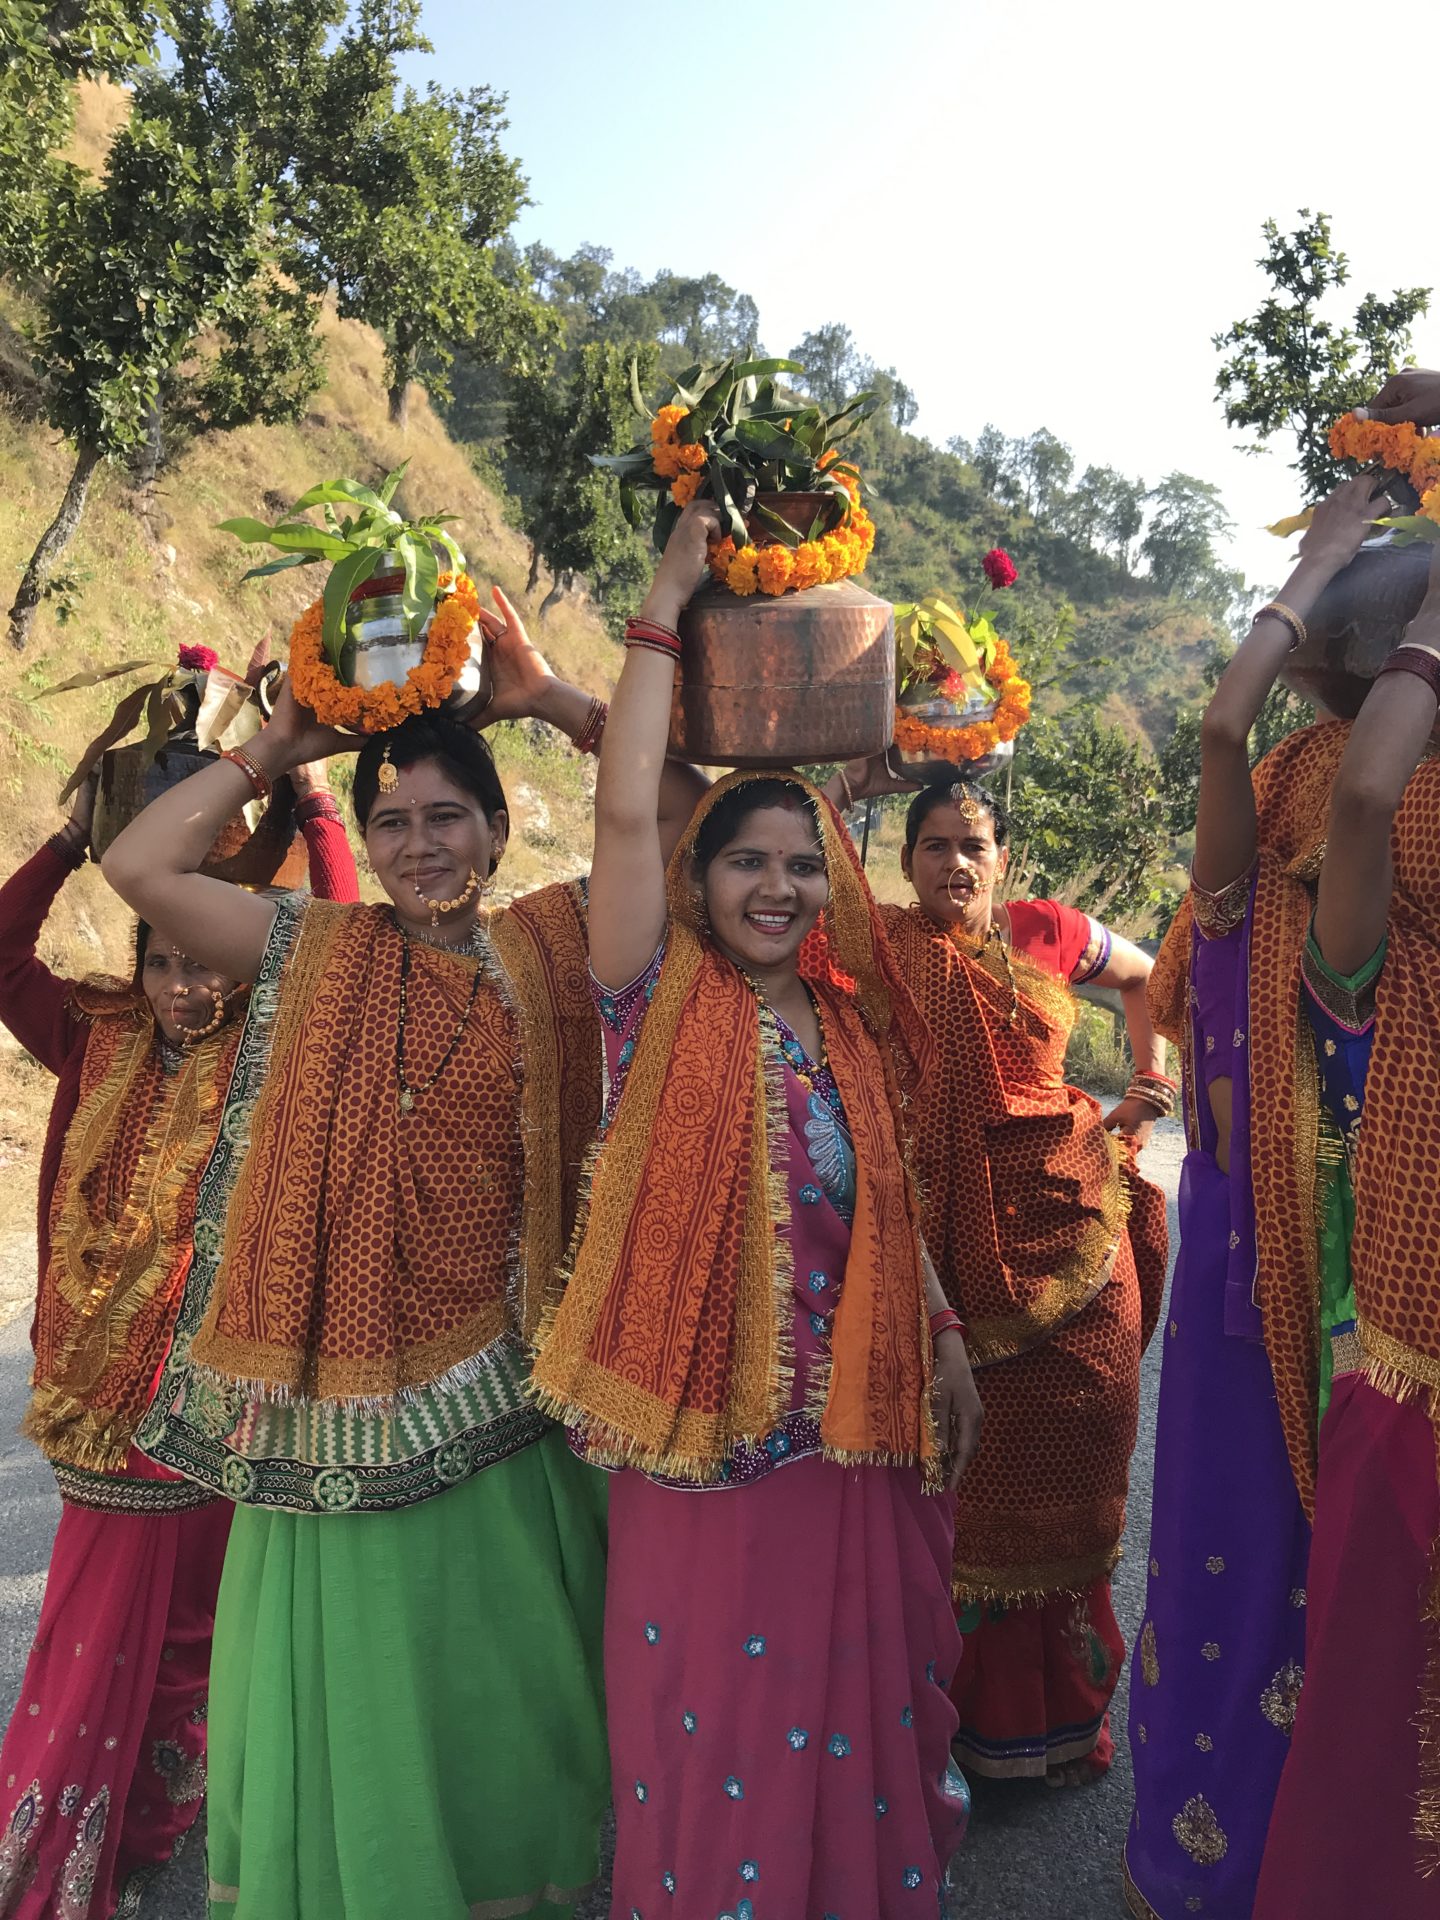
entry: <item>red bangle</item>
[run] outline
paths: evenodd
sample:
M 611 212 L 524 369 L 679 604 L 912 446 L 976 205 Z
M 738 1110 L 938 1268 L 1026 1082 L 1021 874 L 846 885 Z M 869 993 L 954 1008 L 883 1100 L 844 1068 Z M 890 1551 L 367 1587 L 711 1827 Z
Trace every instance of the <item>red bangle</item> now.
M 681 649 L 681 642 L 678 632 L 646 619 L 632 617 L 626 621 L 625 634 L 626 643 L 637 642 L 650 643 L 678 657 Z
M 592 701 L 581 728 L 573 738 L 573 745 L 580 754 L 598 754 L 600 741 L 609 712 L 608 703 L 596 696 Z
M 624 643 L 627 650 L 636 649 L 652 651 L 669 659 L 674 665 L 678 665 L 680 656 L 677 648 L 650 639 L 627 635 Z
M 1178 1082 L 1165 1074 L 1148 1071 L 1136 1072 L 1135 1078 L 1141 1081 L 1158 1083 L 1178 1091 Z
M 1422 679 L 1440 704 L 1440 660 L 1428 650 L 1415 646 L 1405 647 L 1403 643 L 1385 659 L 1375 676 L 1376 680 L 1386 673 L 1406 673 Z
M 968 1339 L 968 1329 L 959 1314 L 949 1307 L 929 1315 L 929 1328 L 933 1344 L 943 1332 L 953 1330 L 958 1331 L 963 1339 Z
M 343 825 L 341 810 L 332 793 L 325 791 L 313 793 L 298 801 L 294 809 L 295 823 L 302 826 L 316 819 L 325 819 Z
M 272 784 L 269 778 L 259 766 L 238 747 L 223 751 L 220 757 L 236 766 L 245 774 L 251 785 L 256 798 L 263 801 L 269 799 Z

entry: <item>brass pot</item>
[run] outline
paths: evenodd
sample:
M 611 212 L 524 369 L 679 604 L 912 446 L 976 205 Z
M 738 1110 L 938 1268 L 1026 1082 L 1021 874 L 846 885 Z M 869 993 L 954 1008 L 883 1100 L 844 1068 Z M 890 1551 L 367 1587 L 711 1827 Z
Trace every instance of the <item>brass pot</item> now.
M 377 573 L 350 594 L 341 655 L 341 674 L 347 684 L 369 688 L 388 682 L 403 686 L 408 673 L 422 662 L 432 614 L 428 615 L 417 638 L 408 636 L 403 609 L 404 568 L 395 571 L 400 556 L 388 552 L 382 555 Z M 468 658 L 441 709 L 449 716 L 467 723 L 489 704 L 493 682 L 483 634 L 477 625 Z
M 705 764 L 764 769 L 867 756 L 883 750 L 892 739 L 895 677 L 893 609 L 851 580 L 778 596 L 739 596 L 713 581 L 699 589 L 680 618 L 681 666 L 672 708 L 670 747 L 673 754 Z
M 1432 547 L 1425 542 L 1398 548 L 1387 535 L 1364 545 L 1349 564 L 1328 583 L 1307 620 L 1307 643 L 1288 656 L 1281 677 L 1295 692 L 1342 718 L 1357 715 L 1373 678 L 1418 611 L 1427 591 Z
M 307 884 L 308 860 L 304 838 L 294 825 L 295 794 L 287 777 L 275 782 L 268 806 L 253 833 L 240 812 L 219 832 L 200 868 L 206 875 L 249 887 L 277 886 L 291 888 Z M 189 776 L 215 763 L 220 755 L 188 745 L 169 745 L 146 767 L 140 743 L 109 749 L 102 755 L 91 837 L 92 856 L 98 861 L 121 832 L 151 802 Z

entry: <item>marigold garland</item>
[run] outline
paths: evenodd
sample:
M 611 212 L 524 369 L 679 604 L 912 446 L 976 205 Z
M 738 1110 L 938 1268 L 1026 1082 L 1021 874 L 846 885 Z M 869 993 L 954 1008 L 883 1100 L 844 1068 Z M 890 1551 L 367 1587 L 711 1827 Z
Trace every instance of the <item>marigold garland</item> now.
M 300 615 L 291 631 L 289 671 L 294 697 L 322 723 L 354 732 L 375 733 L 398 726 L 407 716 L 439 707 L 451 692 L 468 657 L 480 607 L 478 592 L 469 575 L 446 571 L 438 577 L 439 600 L 427 634 L 421 662 L 407 673 L 404 683 L 387 682 L 370 688 L 346 686 L 338 680 L 323 650 L 323 601 L 317 600 Z
M 1019 676 L 1017 665 L 1004 640 L 1000 640 L 984 678 L 997 691 L 998 701 L 992 717 L 956 729 L 932 725 L 897 706 L 893 741 L 902 751 L 943 759 L 956 765 L 985 757 L 1000 744 L 1012 740 L 1030 717 L 1032 694 L 1030 684 Z
M 1392 471 L 1405 474 L 1421 494 L 1420 514 L 1440 524 L 1440 436 L 1426 436 L 1413 423 L 1403 422 L 1392 425 L 1372 420 L 1359 420 L 1353 412 L 1343 415 L 1330 429 L 1329 444 L 1333 457 L 1363 464 L 1374 462 Z

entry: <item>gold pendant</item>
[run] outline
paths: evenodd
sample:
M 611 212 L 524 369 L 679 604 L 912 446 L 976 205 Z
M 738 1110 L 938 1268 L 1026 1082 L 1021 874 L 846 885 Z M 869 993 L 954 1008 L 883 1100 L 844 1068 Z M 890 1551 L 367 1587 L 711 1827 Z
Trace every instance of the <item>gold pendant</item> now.
M 407 1087 L 402 1087 L 398 1102 L 400 1111 L 407 1114 L 413 1110 L 414 1104 L 414 1097 L 412 1091 Z

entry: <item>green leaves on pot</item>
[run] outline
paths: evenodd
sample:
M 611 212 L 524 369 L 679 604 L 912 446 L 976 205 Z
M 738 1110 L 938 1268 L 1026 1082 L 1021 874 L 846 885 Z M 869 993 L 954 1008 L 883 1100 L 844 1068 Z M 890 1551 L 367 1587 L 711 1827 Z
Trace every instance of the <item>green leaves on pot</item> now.
M 745 517 L 757 516 L 768 532 L 794 546 L 803 536 L 753 502 L 756 493 L 821 493 L 834 497 L 835 509 L 818 530 L 847 520 L 852 506 L 841 476 L 855 478 L 855 467 L 825 457 L 882 404 L 880 393 L 861 392 L 832 415 L 803 398 L 804 368 L 793 359 L 732 357 L 720 363 L 696 363 L 673 380 L 669 404 L 682 412 L 656 442 L 649 427 L 656 416 L 644 402 L 637 363 L 631 362 L 630 401 L 647 424 L 645 434 L 624 453 L 591 455 L 592 464 L 614 474 L 619 483 L 622 509 L 632 525 L 638 524 L 640 492 L 655 492 L 654 539 L 662 551 L 680 511 L 671 495 L 677 473 L 658 471 L 656 461 L 673 468 L 675 448 L 699 446 L 704 452 L 704 465 L 685 469 L 699 476 L 698 497 L 714 500 L 731 537 L 741 546 L 750 538 Z M 782 384 L 780 376 L 796 376 L 794 384 Z
M 894 608 L 898 677 L 901 690 L 954 671 L 978 688 L 995 655 L 1000 637 L 987 615 L 982 614 L 967 622 L 964 613 L 938 592 L 917 603 L 897 603 Z
M 273 527 L 244 516 L 222 522 L 219 527 L 249 545 L 268 544 L 283 556 L 249 570 L 241 579 L 262 578 L 299 566 L 328 561 L 332 566 L 323 594 L 323 647 L 333 669 L 339 674 L 350 594 L 370 580 L 384 566 L 403 573 L 402 605 L 408 635 L 418 639 L 434 605 L 441 565 L 435 548 L 443 549 L 449 570 L 462 571 L 466 560 L 453 536 L 445 530 L 455 518 L 447 513 L 408 520 L 391 505 L 406 472 L 407 462 L 388 473 L 377 491 L 349 478 L 324 481 L 308 489 Z M 323 527 L 298 518 L 317 507 L 322 509 Z

